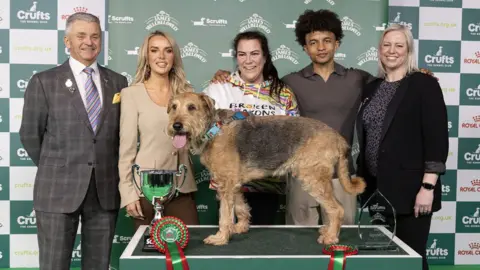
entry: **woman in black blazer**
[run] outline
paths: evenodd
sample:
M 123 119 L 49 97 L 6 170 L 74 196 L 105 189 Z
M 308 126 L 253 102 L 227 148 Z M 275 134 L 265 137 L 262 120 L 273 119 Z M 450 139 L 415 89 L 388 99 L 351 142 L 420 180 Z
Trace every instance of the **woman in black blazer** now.
M 440 85 L 433 76 L 420 72 L 416 66 L 412 34 L 408 28 L 400 25 L 393 25 L 384 32 L 379 45 L 379 78 L 365 86 L 362 96 L 362 101 L 357 118 L 357 129 L 360 147 L 360 154 L 357 161 L 359 175 L 364 177 L 367 183 L 367 189 L 360 197 L 364 203 L 377 188 L 384 195 L 396 210 L 397 230 L 396 235 L 423 257 L 423 270 L 428 269 L 426 258 L 426 246 L 433 212 L 441 209 L 441 190 L 440 175 L 445 172 L 449 146 L 448 132 L 447 111 Z

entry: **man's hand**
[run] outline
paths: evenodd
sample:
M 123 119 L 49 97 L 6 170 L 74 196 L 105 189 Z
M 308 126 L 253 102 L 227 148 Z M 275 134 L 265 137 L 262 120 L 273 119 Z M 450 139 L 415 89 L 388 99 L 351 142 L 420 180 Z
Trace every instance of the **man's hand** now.
M 128 215 L 134 218 L 139 219 L 145 219 L 144 215 L 143 215 L 141 206 L 139 200 L 136 201 L 127 205 L 126 207 L 126 211 Z

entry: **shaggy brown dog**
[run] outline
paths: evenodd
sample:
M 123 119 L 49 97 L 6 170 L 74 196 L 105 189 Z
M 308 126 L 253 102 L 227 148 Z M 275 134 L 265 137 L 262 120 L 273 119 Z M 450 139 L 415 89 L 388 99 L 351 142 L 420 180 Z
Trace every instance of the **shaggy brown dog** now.
M 173 98 L 168 106 L 169 124 L 167 133 L 173 137 L 173 145 L 178 148 L 188 147 L 195 153 L 200 155 L 200 161 L 210 172 L 218 187 L 216 196 L 220 201 L 220 210 L 219 231 L 203 240 L 206 244 L 221 245 L 227 244 L 232 234 L 247 232 L 249 227 L 250 210 L 244 199 L 241 186 L 249 181 L 269 176 L 278 176 L 290 173 L 302 182 L 303 187 L 325 210 L 328 216 L 328 223 L 319 230 L 320 235 L 317 241 L 322 244 L 333 244 L 338 242 L 339 231 L 343 220 L 344 210 L 333 195 L 332 179 L 335 167 L 337 167 L 339 179 L 344 189 L 351 194 L 359 194 L 365 190 L 365 182 L 360 178 L 349 178 L 347 157 L 349 148 L 347 141 L 334 130 L 323 123 L 309 118 L 284 116 L 265 116 L 261 117 L 249 116 L 242 120 L 233 120 L 234 111 L 226 110 L 215 110 L 214 100 L 206 95 L 197 93 L 184 93 Z M 205 136 L 215 124 L 220 128 L 218 133 L 211 136 Z M 233 224 L 233 208 L 239 222 Z

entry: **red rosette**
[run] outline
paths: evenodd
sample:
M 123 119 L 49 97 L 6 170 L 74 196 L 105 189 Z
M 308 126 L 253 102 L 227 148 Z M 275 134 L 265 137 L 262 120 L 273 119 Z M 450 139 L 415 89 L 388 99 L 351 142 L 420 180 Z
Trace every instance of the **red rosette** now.
M 162 253 L 166 253 L 166 247 L 168 242 L 172 243 L 176 242 L 182 250 L 188 245 L 189 239 L 189 233 L 186 225 L 183 221 L 178 218 L 171 216 L 166 217 L 162 218 L 154 223 L 150 232 L 150 237 L 155 247 L 158 251 Z
M 351 255 L 355 255 L 358 254 L 358 249 L 350 245 L 332 244 L 333 245 L 328 245 L 324 247 L 322 251 L 324 253 L 322 254 L 330 255 L 330 259 L 328 267 L 328 270 L 344 270 L 346 265 L 346 257 Z
M 350 245 L 345 245 L 335 244 L 331 244 L 333 245 L 328 245 L 323 248 L 322 253 L 328 255 L 333 255 L 335 251 L 343 251 L 346 257 L 347 256 L 354 255 L 358 254 L 358 249 Z

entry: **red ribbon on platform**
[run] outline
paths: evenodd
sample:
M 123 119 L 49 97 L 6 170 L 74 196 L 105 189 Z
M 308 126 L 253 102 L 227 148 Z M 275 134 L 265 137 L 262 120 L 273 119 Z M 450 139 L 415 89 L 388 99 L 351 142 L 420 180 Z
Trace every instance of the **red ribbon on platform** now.
M 189 266 L 183 251 L 183 249 L 188 245 L 189 235 L 187 227 L 179 218 L 168 216 L 170 217 L 165 217 L 157 221 L 152 227 L 150 236 L 154 245 L 158 251 L 165 254 L 166 264 L 167 270 L 189 270 Z
M 329 245 L 325 247 L 324 246 L 323 252 L 324 254 L 329 255 L 331 256 L 329 261 L 328 270 L 345 270 L 346 264 L 346 257 L 351 255 L 355 255 L 358 254 L 358 250 L 352 246 L 346 245 Z

